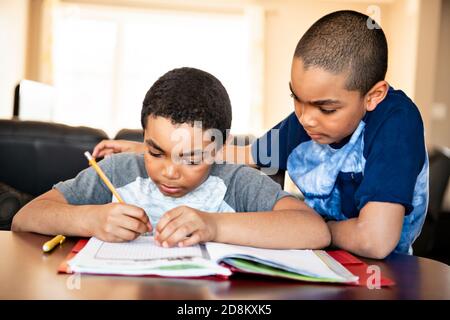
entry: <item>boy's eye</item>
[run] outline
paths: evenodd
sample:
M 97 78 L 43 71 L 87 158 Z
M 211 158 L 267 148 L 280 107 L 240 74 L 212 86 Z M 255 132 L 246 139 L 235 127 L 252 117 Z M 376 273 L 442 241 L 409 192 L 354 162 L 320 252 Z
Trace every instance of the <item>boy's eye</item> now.
M 335 112 L 337 110 L 332 110 L 320 108 L 320 111 L 325 114 L 331 114 Z
M 149 151 L 149 154 L 153 157 L 154 157 L 158 158 L 162 156 L 162 154 L 151 152 L 153 151 Z
M 294 99 L 295 100 L 297 100 L 297 97 L 292 93 L 290 93 L 290 97 Z
M 203 160 L 192 159 L 190 160 L 188 160 L 188 164 L 192 166 L 195 166 L 201 163 L 202 161 Z

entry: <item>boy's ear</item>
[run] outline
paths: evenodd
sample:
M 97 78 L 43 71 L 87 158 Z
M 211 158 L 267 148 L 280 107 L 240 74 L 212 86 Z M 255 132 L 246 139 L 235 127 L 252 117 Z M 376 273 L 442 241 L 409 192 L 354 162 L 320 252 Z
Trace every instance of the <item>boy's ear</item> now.
M 366 95 L 365 98 L 365 106 L 367 111 L 374 111 L 377 106 L 380 103 L 384 100 L 388 92 L 389 88 L 389 84 L 385 81 L 384 80 L 376 83 L 369 91 Z
M 144 143 L 145 143 L 146 131 L 146 129 L 143 129 L 142 138 Z

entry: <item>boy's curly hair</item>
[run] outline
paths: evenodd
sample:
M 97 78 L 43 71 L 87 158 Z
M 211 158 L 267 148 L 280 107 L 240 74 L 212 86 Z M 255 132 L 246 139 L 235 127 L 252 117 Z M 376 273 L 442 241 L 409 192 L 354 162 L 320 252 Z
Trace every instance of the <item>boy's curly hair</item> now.
M 219 129 L 225 142 L 228 132 L 231 126 L 232 114 L 232 110 L 230 100 L 226 90 L 219 80 L 212 75 L 204 71 L 193 68 L 184 67 L 172 70 L 160 77 L 151 87 L 148 91 L 144 99 L 141 114 L 141 123 L 144 130 L 149 116 L 160 116 L 171 120 L 173 124 L 181 124 L 186 123 L 194 125 L 194 122 L 201 121 L 203 129 Z
M 380 26 L 368 16 L 355 11 L 345 10 L 331 13 L 321 18 L 310 27 L 297 44 L 294 57 L 301 58 L 306 69 L 310 67 L 320 67 L 335 74 L 348 71 L 347 90 L 358 90 L 363 96 L 379 81 L 384 80 L 387 71 L 388 59 L 388 51 L 386 37 Z

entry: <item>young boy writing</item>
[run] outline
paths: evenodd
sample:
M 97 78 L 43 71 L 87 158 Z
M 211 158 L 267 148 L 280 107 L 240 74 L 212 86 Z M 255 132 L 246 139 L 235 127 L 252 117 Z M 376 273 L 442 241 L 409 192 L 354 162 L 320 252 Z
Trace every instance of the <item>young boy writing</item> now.
M 330 241 L 328 228 L 321 218 L 310 208 L 300 201 L 281 190 L 280 186 L 256 170 L 242 165 L 212 164 L 215 151 L 224 145 L 231 122 L 231 105 L 226 90 L 216 78 L 201 70 L 189 68 L 179 68 L 166 73 L 150 88 L 144 100 L 141 116 L 146 148 L 145 154 L 126 153 L 112 156 L 98 163 L 126 203 L 111 203 L 112 194 L 92 168 L 85 169 L 73 179 L 59 183 L 50 191 L 37 198 L 21 209 L 13 219 L 12 230 L 81 236 L 93 236 L 106 241 L 129 241 L 152 229 L 155 233 L 155 240 L 164 247 L 192 245 L 201 242 L 212 241 L 271 248 L 320 248 L 328 245 Z
M 386 39 L 382 29 L 371 21 L 368 16 L 354 11 L 338 11 L 325 16 L 312 25 L 300 40 L 296 48 L 292 64 L 289 87 L 294 103 L 294 112 L 250 146 L 238 151 L 251 153 L 253 157 L 242 157 L 262 167 L 269 166 L 286 170 L 304 196 L 307 204 L 326 219 L 331 232 L 332 244 L 362 256 L 384 259 L 391 251 L 412 254 L 412 244 L 419 234 L 425 218 L 428 200 L 428 160 L 425 146 L 423 125 L 419 111 L 412 101 L 401 91 L 393 89 L 385 80 L 388 52 Z M 104 141 L 95 148 L 96 154 L 139 149 L 143 146 L 122 141 L 115 143 Z

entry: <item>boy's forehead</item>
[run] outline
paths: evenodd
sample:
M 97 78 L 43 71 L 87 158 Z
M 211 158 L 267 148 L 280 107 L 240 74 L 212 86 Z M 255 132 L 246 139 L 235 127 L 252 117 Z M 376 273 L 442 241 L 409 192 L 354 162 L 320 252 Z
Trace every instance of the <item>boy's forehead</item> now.
M 144 139 L 146 143 L 151 142 L 157 145 L 165 151 L 169 151 L 176 146 L 183 146 L 184 149 L 202 149 L 208 141 L 203 129 L 196 124 L 196 126 L 187 123 L 179 124 L 173 124 L 171 120 L 163 117 L 157 116 L 159 117 L 149 117 L 146 126 L 144 133 Z
M 174 131 L 183 130 L 200 130 L 202 129 L 198 126 L 202 123 L 199 122 L 196 127 L 195 125 L 188 123 L 175 123 L 169 118 L 164 117 L 160 116 L 149 116 L 147 120 L 146 129 L 148 131 L 154 131 L 156 130 L 165 132 L 165 133 Z
M 346 90 L 347 73 L 334 74 L 320 67 L 311 67 L 305 68 L 301 58 L 294 58 L 292 63 L 291 74 L 291 87 L 294 92 L 293 93 L 303 100 L 306 101 L 313 101 L 327 99 L 339 100 L 345 98 L 345 95 L 351 91 Z

